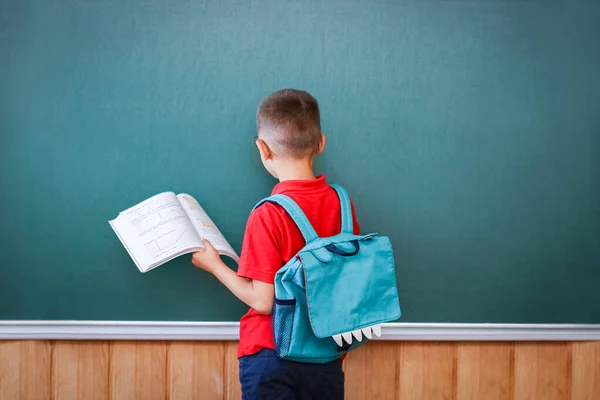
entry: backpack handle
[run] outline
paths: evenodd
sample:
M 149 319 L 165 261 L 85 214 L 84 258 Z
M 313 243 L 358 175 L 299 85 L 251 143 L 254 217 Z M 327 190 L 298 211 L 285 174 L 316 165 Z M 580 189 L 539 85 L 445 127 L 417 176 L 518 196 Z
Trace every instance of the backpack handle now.
M 331 252 L 338 255 L 346 257 L 355 255 L 359 252 L 360 248 L 360 246 L 358 240 L 352 240 L 348 243 L 350 243 L 354 246 L 354 250 L 349 252 L 343 250 L 338 247 L 334 244 L 332 244 L 325 246 L 326 249 Z
M 353 217 L 351 204 L 350 199 L 348 194 L 344 188 L 336 184 L 332 184 L 331 186 L 336 192 L 338 196 L 340 201 L 341 215 L 341 219 L 342 223 L 341 232 L 351 234 L 353 233 Z

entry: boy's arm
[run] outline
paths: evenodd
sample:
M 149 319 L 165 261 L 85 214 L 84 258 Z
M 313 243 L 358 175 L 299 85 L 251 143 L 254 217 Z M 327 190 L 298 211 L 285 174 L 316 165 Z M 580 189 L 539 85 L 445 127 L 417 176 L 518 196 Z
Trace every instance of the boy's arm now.
M 262 314 L 269 315 L 272 309 L 274 294 L 274 285 L 256 280 L 246 278 L 239 276 L 223 262 L 215 248 L 207 241 L 203 239 L 204 249 L 193 254 L 192 259 L 194 265 L 211 273 L 230 290 L 233 294 L 250 307 Z

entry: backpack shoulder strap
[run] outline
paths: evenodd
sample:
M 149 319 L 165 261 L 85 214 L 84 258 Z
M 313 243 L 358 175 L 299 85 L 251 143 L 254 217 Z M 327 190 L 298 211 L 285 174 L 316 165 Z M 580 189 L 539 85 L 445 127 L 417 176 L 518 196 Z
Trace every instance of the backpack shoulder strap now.
M 344 188 L 336 184 L 331 185 L 331 187 L 336 191 L 340 201 L 341 215 L 341 219 L 342 223 L 341 232 L 346 233 L 353 234 L 353 217 L 351 203 L 348 194 Z
M 297 204 L 296 202 L 287 196 L 280 194 L 278 194 L 264 199 L 255 206 L 254 210 L 266 202 L 277 204 L 281 206 L 288 214 L 292 218 L 302 234 L 307 244 L 308 243 L 318 238 L 318 236 L 316 232 L 302 210 Z

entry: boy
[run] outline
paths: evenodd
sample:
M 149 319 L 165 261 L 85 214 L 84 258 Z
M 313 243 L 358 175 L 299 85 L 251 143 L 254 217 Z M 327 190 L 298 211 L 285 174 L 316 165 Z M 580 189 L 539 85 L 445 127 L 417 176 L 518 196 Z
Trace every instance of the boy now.
M 243 399 L 344 399 L 344 376 L 340 360 L 325 364 L 313 364 L 297 363 L 278 359 L 275 353 L 272 321 L 270 316 L 274 298 L 274 279 L 276 272 L 296 254 L 305 244 L 303 237 L 293 221 L 280 206 L 270 203 L 265 203 L 251 213 L 247 225 L 237 274 L 223 263 L 215 249 L 208 242 L 204 242 L 205 248 L 193 255 L 192 262 L 198 267 L 210 272 L 251 308 L 240 320 L 240 339 L 238 353 Z M 264 167 L 273 176 L 280 181 L 273 190 L 273 194 L 286 194 L 300 206 L 319 236 L 330 236 L 340 233 L 341 215 L 339 200 L 335 191 L 327 184 L 324 176 L 314 176 L 313 162 L 316 155 L 323 152 L 325 145 L 325 135 L 321 132 L 319 107 L 315 98 L 306 92 L 292 89 L 284 89 L 270 95 L 260 103 L 257 114 L 257 128 L 258 136 L 255 140 Z M 358 224 L 354 218 L 354 232 L 359 233 Z

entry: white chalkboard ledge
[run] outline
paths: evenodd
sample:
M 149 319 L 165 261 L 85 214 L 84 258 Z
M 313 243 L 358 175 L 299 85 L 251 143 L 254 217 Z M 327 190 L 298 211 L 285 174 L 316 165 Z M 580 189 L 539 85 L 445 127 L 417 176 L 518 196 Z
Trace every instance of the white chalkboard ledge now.
M 239 323 L 229 322 L 177 322 L 159 321 L 153 322 L 131 321 L 14 321 L 0 321 L 0 340 L 17 340 L 28 339 L 51 340 L 222 340 L 238 340 Z M 592 341 L 600 340 L 600 324 L 474 324 L 452 323 L 392 323 L 383 325 L 382 336 L 379 340 L 444 341 Z

